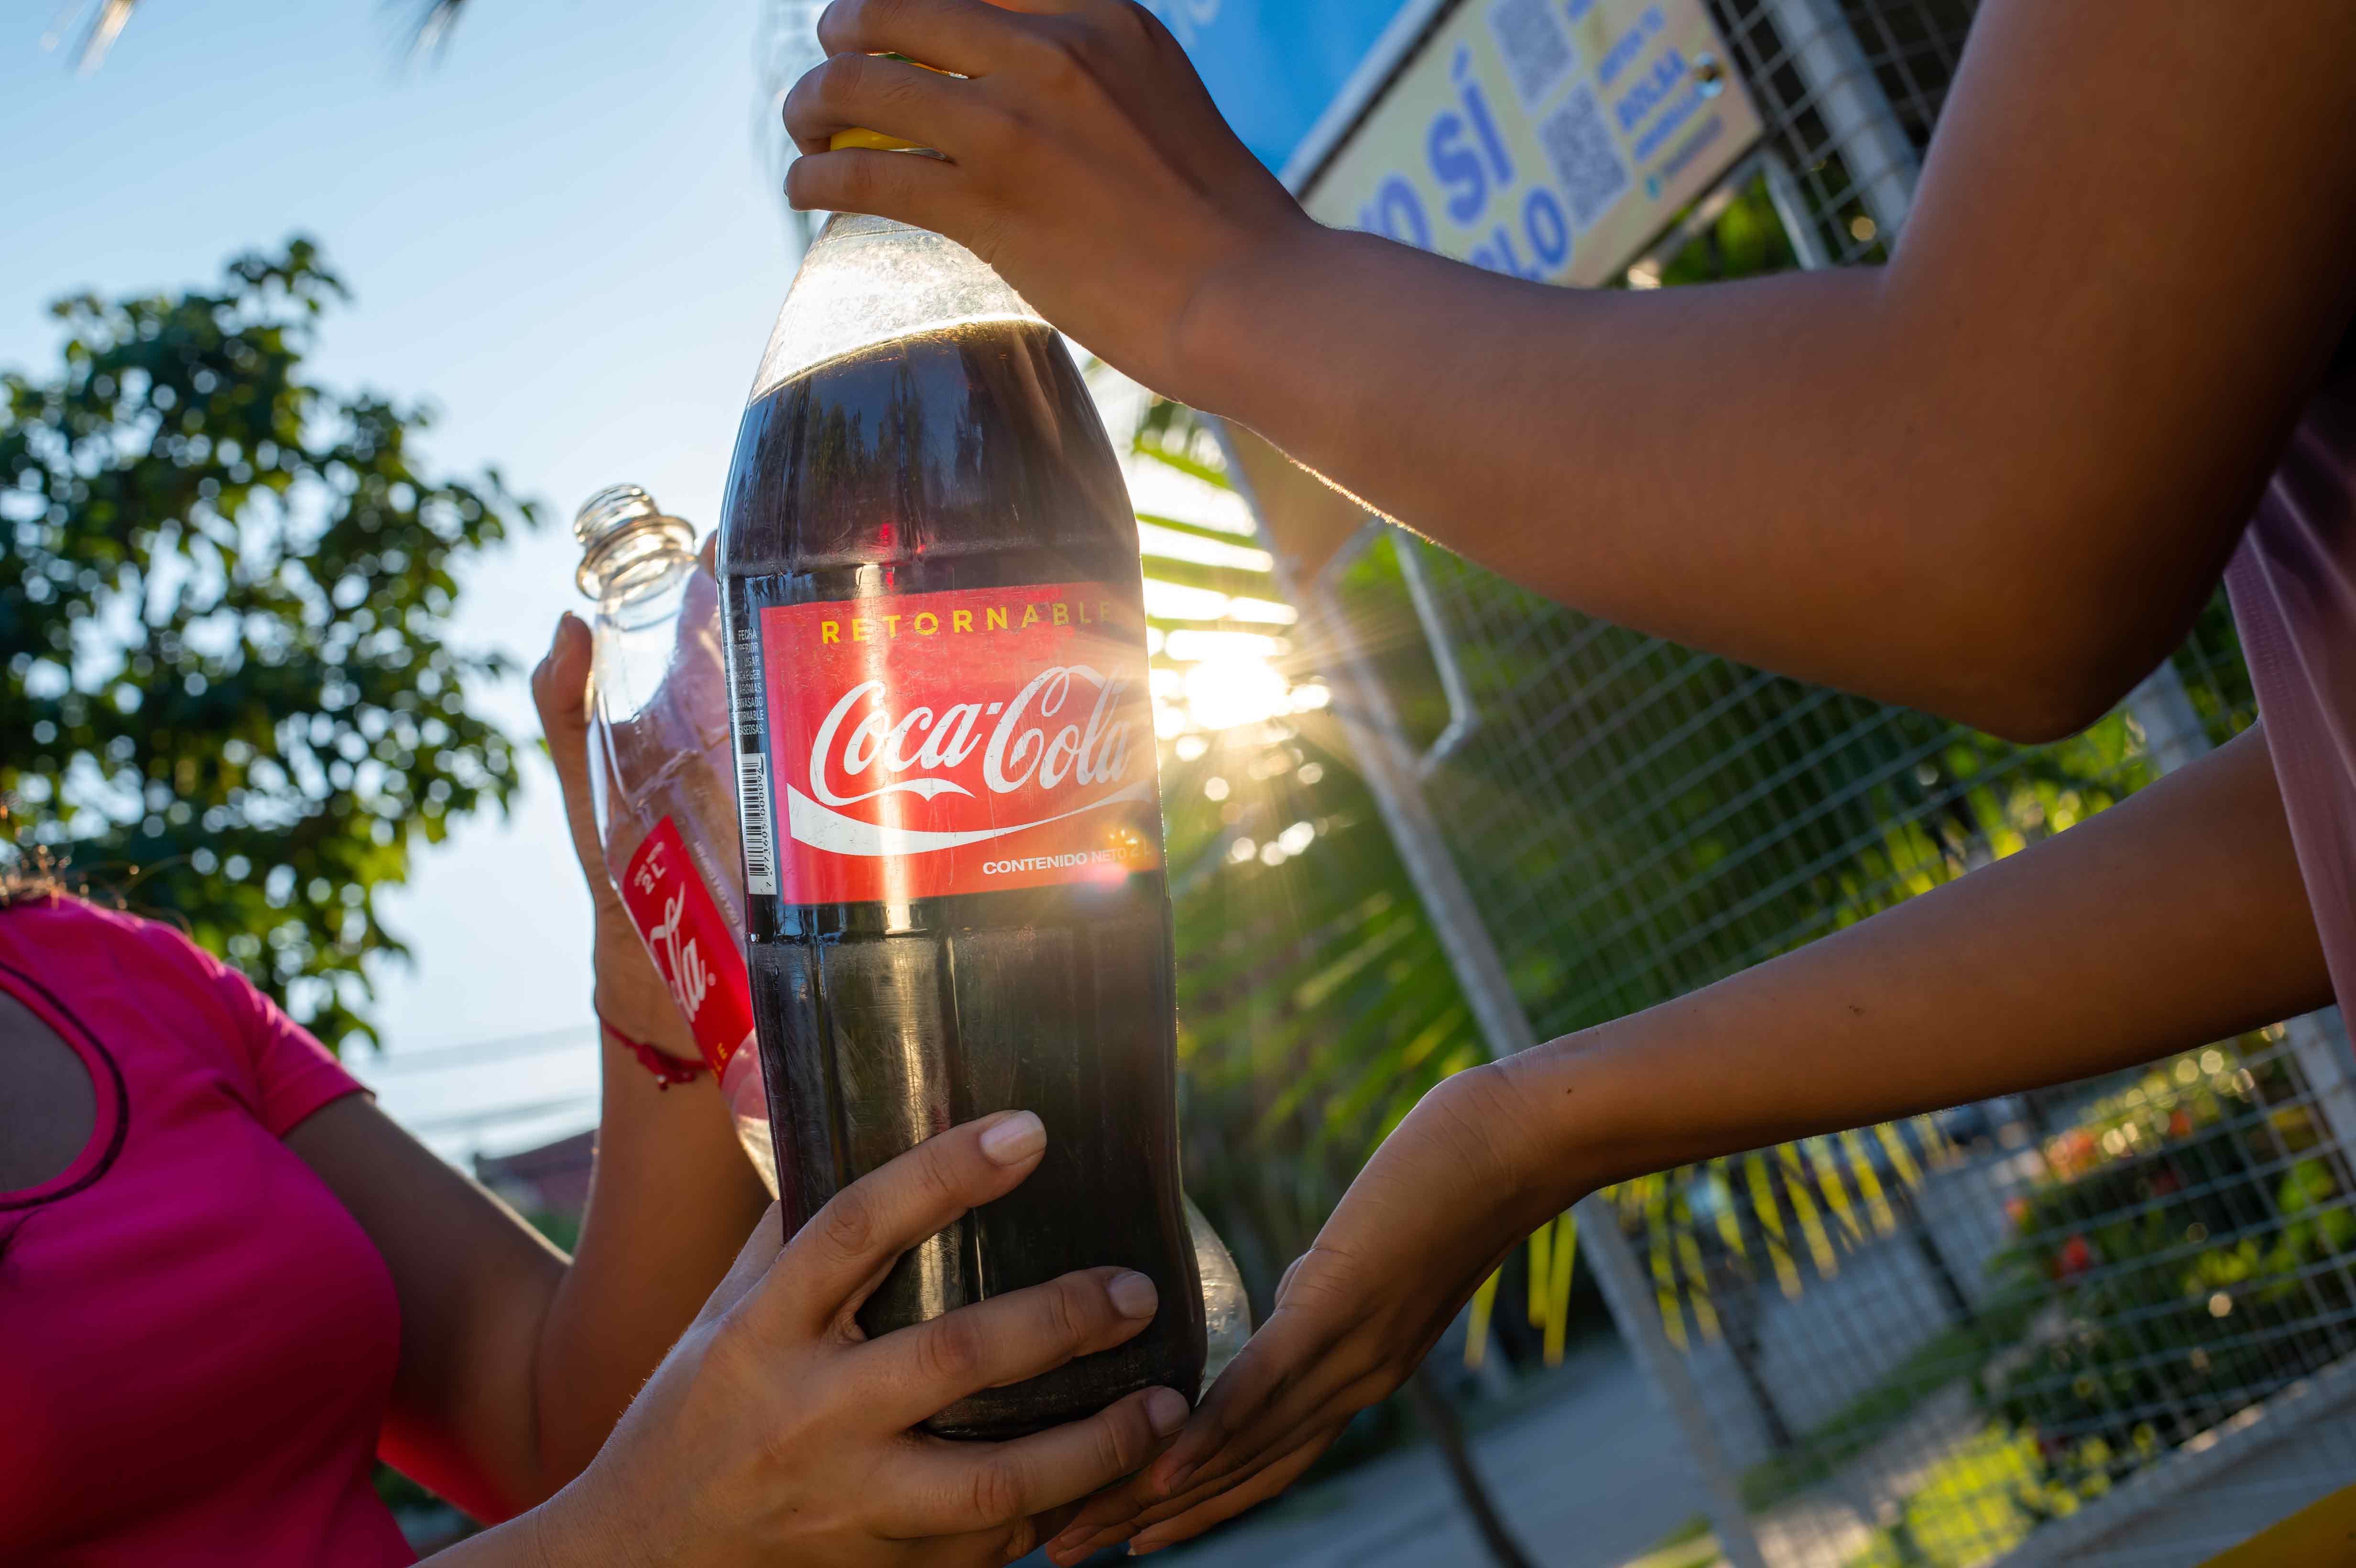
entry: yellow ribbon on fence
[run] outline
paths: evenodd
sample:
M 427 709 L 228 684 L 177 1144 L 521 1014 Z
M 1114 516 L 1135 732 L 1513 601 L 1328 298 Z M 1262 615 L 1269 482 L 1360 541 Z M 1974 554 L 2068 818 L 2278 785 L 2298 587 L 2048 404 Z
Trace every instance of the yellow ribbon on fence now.
M 1476 1290 L 1472 1302 L 1465 1354 L 1465 1367 L 1471 1371 L 1477 1371 L 1484 1362 L 1495 1298 L 1502 1273 L 1502 1269 L 1492 1273 Z
M 1547 1294 L 1547 1317 L 1544 1327 L 1543 1359 L 1547 1367 L 1560 1366 L 1564 1355 L 1569 1296 L 1577 1249 L 1577 1220 L 1573 1213 L 1566 1211 L 1554 1223 Z

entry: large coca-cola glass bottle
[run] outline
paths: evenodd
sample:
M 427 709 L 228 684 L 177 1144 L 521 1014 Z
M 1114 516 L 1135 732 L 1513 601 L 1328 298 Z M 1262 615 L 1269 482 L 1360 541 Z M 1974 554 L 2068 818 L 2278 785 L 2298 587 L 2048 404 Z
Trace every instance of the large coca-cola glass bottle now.
M 952 1124 L 1008 1107 L 1039 1113 L 1050 1136 L 1043 1165 L 1016 1192 L 968 1216 L 905 1255 L 861 1313 L 869 1332 L 883 1332 L 1078 1268 L 1124 1264 L 1155 1279 L 1162 1306 L 1151 1327 L 1124 1346 L 958 1403 L 930 1424 L 949 1436 L 1006 1437 L 1076 1417 L 1149 1384 L 1195 1392 L 1205 1362 L 1205 1317 L 1176 1157 L 1173 962 L 1136 526 L 1118 464 L 1078 371 L 1058 337 L 980 260 L 944 238 L 878 219 L 836 216 L 812 245 L 779 316 L 742 424 L 724 504 L 720 574 L 732 671 L 754 1007 L 794 1227 L 841 1186 Z
M 696 564 L 690 525 L 661 511 L 646 491 L 626 484 L 598 492 L 576 514 L 573 531 L 584 550 L 575 581 L 594 602 L 590 754 L 593 805 L 611 878 L 730 1107 L 741 1139 L 764 1181 L 776 1190 L 777 1171 L 753 1026 L 745 963 L 725 665 L 715 581 Z

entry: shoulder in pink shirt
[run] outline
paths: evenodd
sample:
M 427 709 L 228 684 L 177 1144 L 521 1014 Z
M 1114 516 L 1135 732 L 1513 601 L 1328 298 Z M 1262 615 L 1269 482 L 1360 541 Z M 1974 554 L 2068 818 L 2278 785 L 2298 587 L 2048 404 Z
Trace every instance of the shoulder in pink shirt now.
M 64 898 L 0 909 L 0 983 L 80 1054 L 97 1095 L 94 1136 L 66 1171 L 37 1188 L 0 1193 L 0 1563 L 20 1564 L 374 1568 L 414 1560 L 369 1480 L 397 1359 L 399 1318 L 389 1272 L 373 1244 L 327 1188 L 280 1141 L 288 1127 L 358 1085 L 311 1037 L 239 976 L 168 928 Z

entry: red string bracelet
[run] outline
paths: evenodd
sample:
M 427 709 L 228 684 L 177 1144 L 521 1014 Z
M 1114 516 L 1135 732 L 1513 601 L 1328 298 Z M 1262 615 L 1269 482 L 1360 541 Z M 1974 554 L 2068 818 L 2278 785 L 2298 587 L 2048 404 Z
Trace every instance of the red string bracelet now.
M 598 1020 L 605 1032 L 632 1051 L 641 1064 L 657 1078 L 659 1089 L 666 1092 L 672 1084 L 690 1083 L 708 1070 L 703 1061 L 678 1057 L 625 1033 L 599 1015 Z

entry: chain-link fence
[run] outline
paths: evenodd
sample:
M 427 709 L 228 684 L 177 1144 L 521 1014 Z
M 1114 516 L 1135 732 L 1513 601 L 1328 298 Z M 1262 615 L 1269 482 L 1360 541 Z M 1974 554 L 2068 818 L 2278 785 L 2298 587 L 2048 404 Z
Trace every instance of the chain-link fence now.
M 1614 1303 L 1660 1373 L 1724 1504 L 1720 1535 L 1735 1561 L 1845 1568 L 2005 1563 L 2197 1563 L 2356 1473 L 2356 1098 L 2337 1014 L 2320 1014 L 2101 1080 L 1720 1160 L 1626 1184 L 1584 1212 L 1636 1286 Z M 2033 749 L 1709 656 L 1563 610 L 1407 535 L 1372 528 L 1324 572 L 1312 597 L 1356 670 L 1357 719 L 1380 749 L 1398 821 L 1437 837 L 1459 899 L 1537 1039 L 1568 1032 L 1681 994 L 1857 921 L 2083 820 L 2251 724 L 2255 704 L 2222 597 L 2179 651 L 2115 713 L 2075 740 Z M 1711 7 L 1771 129 L 1758 155 L 1634 272 L 1639 285 L 1878 258 L 1906 217 L 1917 167 L 1972 18 L 1967 0 L 1711 0 Z

